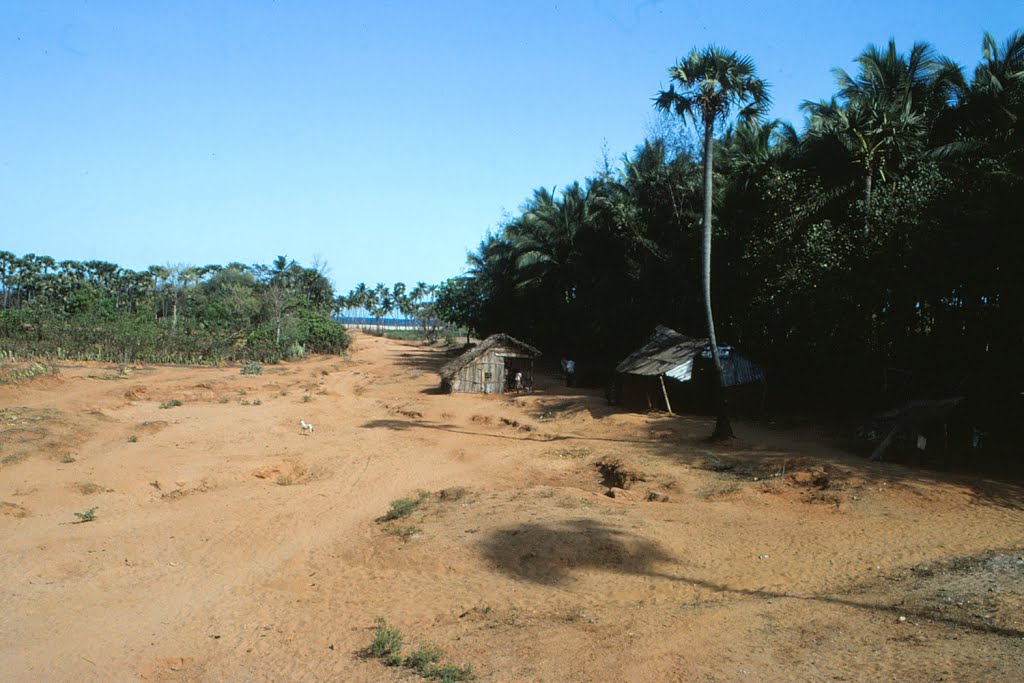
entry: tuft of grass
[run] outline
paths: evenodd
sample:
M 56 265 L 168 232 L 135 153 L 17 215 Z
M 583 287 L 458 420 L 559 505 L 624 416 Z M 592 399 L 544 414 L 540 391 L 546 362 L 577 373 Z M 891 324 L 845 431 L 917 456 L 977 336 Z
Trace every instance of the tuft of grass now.
M 303 403 L 307 403 L 313 401 L 313 397 L 307 394 L 303 396 L 302 401 Z
M 322 369 L 320 373 L 323 376 L 327 376 L 330 374 L 328 370 L 324 369 Z
M 90 508 L 82 512 L 74 512 L 74 514 L 79 520 L 70 523 L 75 524 L 90 522 L 95 520 L 95 510 L 99 508 Z
M 244 399 L 239 403 L 243 406 L 247 406 L 251 404 L 250 403 L 248 400 Z
M 248 375 L 258 375 L 262 374 L 262 367 L 259 363 L 253 362 L 249 362 L 241 368 L 241 374 Z
M 128 437 L 127 441 L 130 443 L 135 443 L 139 440 L 138 439 L 137 435 L 132 435 Z
M 76 458 L 73 457 L 69 454 L 64 454 L 59 462 L 65 464 L 73 463 L 76 462 Z
M 15 453 L 9 454 L 0 458 L 0 464 L 7 465 L 12 465 L 17 463 L 23 460 L 27 457 L 27 453 L 22 452 Z
M 449 663 L 433 667 L 423 676 L 429 679 L 440 681 L 442 683 L 459 683 L 476 680 L 476 676 L 471 665 L 466 665 L 460 666 Z
M 168 409 L 174 407 L 178 407 L 184 404 L 180 400 L 175 399 L 161 403 L 159 407 L 162 409 Z
M 385 533 L 398 537 L 404 542 L 408 542 L 411 538 L 422 531 L 420 528 L 412 525 L 390 525 L 385 529 Z
M 426 674 L 429 670 L 434 669 L 441 659 L 443 654 L 441 650 L 436 645 L 428 644 L 422 644 L 412 654 L 405 659 L 403 665 L 418 672 L 422 675 Z
M 256 406 L 258 406 L 262 404 L 262 401 L 258 399 L 255 399 L 251 404 L 251 405 Z
M 441 664 L 443 654 L 440 648 L 435 645 L 427 643 L 419 645 L 408 657 L 401 656 L 405 638 L 398 629 L 388 625 L 384 618 L 377 618 L 374 632 L 374 638 L 367 650 L 368 655 L 381 660 L 385 665 L 395 667 L 400 666 L 415 672 L 424 679 L 440 681 L 442 683 L 459 683 L 477 680 L 471 665 L 457 665 L 449 663 Z
M 368 649 L 370 655 L 379 659 L 389 666 L 399 666 L 402 662 L 401 650 L 404 643 L 404 638 L 400 631 L 396 628 L 389 626 L 383 618 L 377 618 L 374 637 Z
M 392 501 L 391 506 L 387 513 L 377 521 L 379 522 L 390 521 L 409 517 L 419 506 L 425 500 L 430 496 L 429 492 L 423 491 L 419 491 L 417 498 L 402 498 Z

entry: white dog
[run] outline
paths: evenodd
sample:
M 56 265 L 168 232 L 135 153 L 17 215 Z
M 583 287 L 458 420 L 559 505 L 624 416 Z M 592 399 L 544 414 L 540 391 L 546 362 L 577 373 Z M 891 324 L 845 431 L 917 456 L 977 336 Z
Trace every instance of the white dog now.
M 302 433 L 307 434 L 314 434 L 314 426 L 311 424 L 305 422 L 304 420 L 300 419 L 300 424 L 302 431 Z

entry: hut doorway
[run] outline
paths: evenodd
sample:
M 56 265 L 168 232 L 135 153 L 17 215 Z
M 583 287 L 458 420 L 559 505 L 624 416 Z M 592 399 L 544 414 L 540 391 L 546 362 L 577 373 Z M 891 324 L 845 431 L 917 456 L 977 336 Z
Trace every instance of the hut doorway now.
M 504 360 L 504 392 L 506 393 L 526 391 L 529 392 L 533 390 L 534 383 L 533 360 L 531 359 L 518 357 L 506 357 Z

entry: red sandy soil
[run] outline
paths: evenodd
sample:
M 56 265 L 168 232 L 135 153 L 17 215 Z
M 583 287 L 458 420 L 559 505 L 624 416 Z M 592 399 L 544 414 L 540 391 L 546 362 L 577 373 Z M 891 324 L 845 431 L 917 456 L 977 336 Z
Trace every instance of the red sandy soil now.
M 439 394 L 435 369 L 447 359 L 443 350 L 360 335 L 349 360 L 326 356 L 264 368 L 262 376 L 241 375 L 238 368 L 119 367 L 93 364 L 61 368 L 58 374 L 0 387 L 0 679 L 8 681 L 78 680 L 93 681 L 413 681 L 416 675 L 365 656 L 377 616 L 400 628 L 409 644 L 436 643 L 450 662 L 471 664 L 480 681 L 1024 681 L 1024 493 L 1015 485 L 866 462 L 834 446 L 837 436 L 739 422 L 737 441 L 723 446 L 703 441 L 712 426 L 703 418 L 627 414 L 606 406 L 600 392 L 560 387 L 556 377 L 542 378 L 535 394 L 509 397 Z M 409 519 L 380 522 L 392 500 L 431 492 Z M 314 434 L 302 434 L 300 418 L 315 425 Z M 75 523 L 91 507 L 94 520 Z

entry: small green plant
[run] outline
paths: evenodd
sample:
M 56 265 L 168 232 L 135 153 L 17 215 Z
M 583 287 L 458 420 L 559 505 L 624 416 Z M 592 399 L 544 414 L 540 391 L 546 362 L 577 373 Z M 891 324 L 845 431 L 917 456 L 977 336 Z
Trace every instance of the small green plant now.
M 441 659 L 443 653 L 437 646 L 430 644 L 425 644 L 419 646 L 413 653 L 405 659 L 404 666 L 414 670 L 424 675 L 429 671 L 434 668 Z
M 391 506 L 387 513 L 377 521 L 388 521 L 407 518 L 414 512 L 421 503 L 429 497 L 429 492 L 421 491 L 416 498 L 403 498 L 392 501 Z
M 75 512 L 74 515 L 79 519 L 71 523 L 76 524 L 90 522 L 95 520 L 95 510 L 98 508 L 90 508 L 82 512 Z
M 312 401 L 314 399 L 309 395 L 308 394 L 303 396 L 302 401 L 303 403 L 307 403 Z
M 175 399 L 161 403 L 159 407 L 162 409 L 167 409 L 183 405 L 182 401 Z
M 241 374 L 248 375 L 258 375 L 262 374 L 262 367 L 259 363 L 255 362 L 249 362 L 241 368 Z
M 328 370 L 324 369 L 321 370 L 321 375 L 323 376 L 327 376 L 330 374 Z
M 405 640 L 398 628 L 390 627 L 383 618 L 377 618 L 373 641 L 368 650 L 370 655 L 382 660 L 389 666 L 396 666 L 402 663 L 401 649 Z
M 127 441 L 130 443 L 135 443 L 139 440 L 138 439 L 137 435 L 132 435 L 128 437 Z
M 408 542 L 412 537 L 421 532 L 421 528 L 411 525 L 389 525 L 385 531 L 390 535 L 396 536 L 405 542 Z
M 262 404 L 261 400 L 257 399 L 251 403 L 251 405 L 256 406 L 258 406 Z
M 373 641 L 367 649 L 369 655 L 378 659 L 388 666 L 400 666 L 416 672 L 424 679 L 441 681 L 441 683 L 459 683 L 467 681 L 474 681 L 476 677 L 470 665 L 440 664 L 443 652 L 437 646 L 428 643 L 422 644 L 410 655 L 403 658 L 401 652 L 405 639 L 398 629 L 389 626 L 383 618 L 377 618 Z
M 459 683 L 467 681 L 475 681 L 476 677 L 471 665 L 466 665 L 460 666 L 448 663 L 443 665 L 433 666 L 423 675 L 427 678 L 439 681 L 442 683 Z
M 65 454 L 61 459 L 60 462 L 64 464 L 74 463 L 77 460 L 69 454 Z
M 244 399 L 241 401 L 241 405 L 246 406 L 250 405 L 250 403 L 248 400 Z

